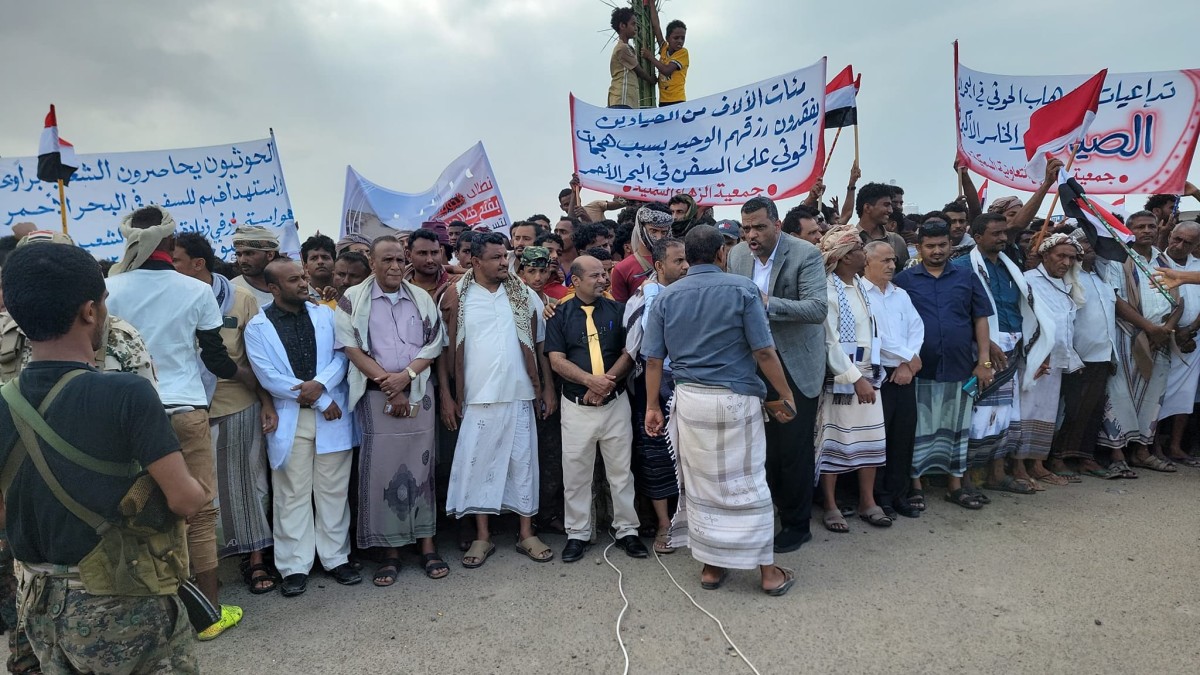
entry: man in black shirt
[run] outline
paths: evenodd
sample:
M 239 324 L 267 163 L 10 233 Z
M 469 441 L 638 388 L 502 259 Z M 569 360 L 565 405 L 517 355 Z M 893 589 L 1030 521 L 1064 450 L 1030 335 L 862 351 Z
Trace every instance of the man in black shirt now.
M 335 349 L 334 314 L 327 306 L 308 303 L 308 286 L 301 266 L 294 261 L 279 258 L 268 265 L 264 274 L 273 295 L 273 303 L 248 323 L 245 330 L 246 354 L 263 388 L 272 395 L 278 416 L 277 428 L 267 435 L 268 456 L 272 472 L 274 561 L 283 578 L 279 589 L 286 598 L 306 592 L 308 575 L 317 557 L 329 574 L 341 585 L 358 584 L 362 577 L 348 561 L 350 510 L 347 498 L 351 474 L 352 422 L 341 410 L 347 407 L 346 354 Z
M 577 295 L 558 306 L 554 316 L 548 321 L 545 348 L 554 371 L 561 379 L 563 477 L 565 501 L 565 527 L 569 540 L 561 556 L 565 563 L 581 559 L 592 537 L 590 517 L 591 494 L 596 448 L 599 443 L 612 496 L 617 543 L 631 557 L 647 558 L 648 551 L 637 535 L 639 522 L 634 506 L 634 485 L 631 468 L 632 421 L 624 381 L 634 362 L 625 351 L 624 306 L 602 296 L 610 281 L 600 260 L 585 255 L 577 257 L 570 268 Z
M 151 382 L 127 373 L 99 373 L 91 366 L 107 316 L 105 282 L 91 256 L 81 249 L 63 244 L 38 244 L 15 252 L 4 267 L 3 281 L 8 309 L 31 342 L 32 356 L 15 386 L 32 407 L 41 409 L 56 384 L 68 377 L 49 406 L 40 411 L 48 426 L 79 453 L 102 465 L 144 467 L 164 494 L 169 510 L 182 517 L 194 516 L 207 502 L 205 490 L 189 473 L 170 422 Z M 45 672 L 198 672 L 187 614 L 172 587 L 167 595 L 131 596 L 97 596 L 84 590 L 77 566 L 100 542 L 98 533 L 59 501 L 20 439 L 7 399 L 0 399 L 0 464 L 13 481 L 3 487 L 9 539 L 24 586 L 32 590 L 21 607 L 21 621 Z M 43 440 L 37 443 L 49 472 L 77 503 L 108 520 L 120 520 L 119 503 L 132 486 L 135 477 L 99 473 L 74 461 Z

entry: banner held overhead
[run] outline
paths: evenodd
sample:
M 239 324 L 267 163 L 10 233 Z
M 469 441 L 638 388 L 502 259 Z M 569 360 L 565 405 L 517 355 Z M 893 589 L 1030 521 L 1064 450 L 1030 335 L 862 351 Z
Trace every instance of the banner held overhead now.
M 824 153 L 823 136 L 826 90 L 824 58 L 812 66 L 730 91 L 665 107 L 629 110 L 596 107 L 571 96 L 572 140 L 575 168 L 584 187 L 632 199 L 664 202 L 677 193 L 687 193 L 701 205 L 739 204 L 760 195 L 781 199 L 805 193 L 819 177 Z
M 430 189 L 419 193 L 407 193 L 390 190 L 366 179 L 351 166 L 347 166 L 341 235 L 356 233 L 372 238 L 401 231 L 413 231 L 420 228 L 424 222 L 435 221 L 447 223 L 457 220 L 464 222 L 473 229 L 481 226 L 507 235 L 511 223 L 483 144 L 479 142 L 450 163 Z
M 97 258 L 118 259 L 125 245 L 118 226 L 124 214 L 154 203 L 169 210 L 179 225 L 179 231 L 198 231 L 211 241 L 219 258 L 226 259 L 233 253 L 232 234 L 240 225 L 258 225 L 277 231 L 283 252 L 298 252 L 300 245 L 276 147 L 270 138 L 218 146 L 143 152 L 76 154 L 77 170 L 71 178 L 65 209 L 72 238 Z M 37 180 L 38 157 L 0 158 L 0 233 L 8 234 L 15 223 L 29 221 L 41 229 L 61 229 L 57 185 Z

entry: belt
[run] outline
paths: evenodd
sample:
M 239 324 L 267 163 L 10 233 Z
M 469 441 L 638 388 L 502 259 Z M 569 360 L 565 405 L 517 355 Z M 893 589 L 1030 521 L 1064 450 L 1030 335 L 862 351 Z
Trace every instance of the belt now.
M 614 393 L 605 398 L 599 403 L 584 403 L 584 397 L 571 397 L 568 400 L 577 405 L 587 407 L 603 407 L 616 400 L 624 391 L 614 391 Z
M 14 561 L 14 571 L 21 581 L 22 586 L 26 586 L 39 577 L 46 577 L 65 580 L 69 590 L 86 590 L 80 578 L 78 566 L 71 566 L 44 564 L 24 563 L 20 561 Z

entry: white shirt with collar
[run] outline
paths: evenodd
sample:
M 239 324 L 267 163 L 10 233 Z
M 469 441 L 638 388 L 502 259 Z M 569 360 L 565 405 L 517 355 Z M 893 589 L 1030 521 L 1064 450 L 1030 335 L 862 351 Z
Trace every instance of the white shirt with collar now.
M 912 303 L 906 291 L 889 282 L 881 289 L 863 277 L 862 284 L 870 303 L 871 313 L 874 315 L 881 344 L 881 365 L 891 369 L 910 361 L 919 354 L 924 341 L 924 323 Z
M 1072 340 L 1075 351 L 1084 363 L 1115 362 L 1117 329 L 1116 322 L 1116 306 L 1117 294 L 1113 284 L 1103 279 L 1094 271 L 1082 271 L 1079 281 L 1084 288 L 1085 304 L 1076 311 Z M 1115 266 L 1108 269 L 1110 275 L 1120 273 L 1120 268 Z
M 763 294 L 770 296 L 769 285 L 775 257 L 779 247 L 779 241 L 778 238 L 776 244 L 767 260 L 763 262 L 759 259 L 757 255 L 751 255 L 753 267 L 753 280 Z

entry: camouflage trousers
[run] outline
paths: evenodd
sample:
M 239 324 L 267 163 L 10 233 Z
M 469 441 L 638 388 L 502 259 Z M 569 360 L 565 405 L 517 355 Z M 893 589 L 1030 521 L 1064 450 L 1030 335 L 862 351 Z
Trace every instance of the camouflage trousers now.
M 28 674 L 40 672 L 38 660 L 23 630 L 19 630 L 16 604 L 17 580 L 14 574 L 14 560 L 10 551 L 5 531 L 0 528 L 0 626 L 7 635 L 9 654 L 7 661 L 7 669 L 9 673 Z
M 186 674 L 200 672 L 194 649 L 195 635 L 181 601 L 175 596 L 98 596 L 68 587 L 68 580 L 49 577 L 23 578 L 19 611 L 27 635 L 44 673 L 55 674 L 91 673 L 121 675 L 160 673 Z

